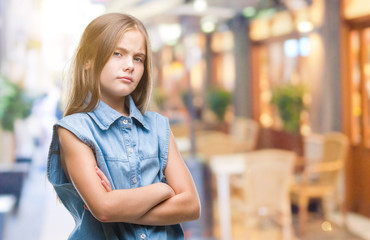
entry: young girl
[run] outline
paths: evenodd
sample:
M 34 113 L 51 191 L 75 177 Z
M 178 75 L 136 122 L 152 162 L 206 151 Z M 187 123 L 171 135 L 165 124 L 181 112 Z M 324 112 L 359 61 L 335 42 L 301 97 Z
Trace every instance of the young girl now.
M 191 176 L 177 149 L 174 138 L 170 130 L 168 119 L 156 113 L 146 111 L 151 91 L 151 55 L 148 35 L 142 23 L 132 16 L 116 13 L 101 15 L 91 22 L 84 31 L 73 64 L 72 88 L 63 119 L 55 125 L 48 160 L 47 175 L 62 202 L 74 218 L 76 225 L 69 239 L 101 240 L 134 239 L 184 239 L 183 233 L 179 223 L 197 219 L 200 213 L 199 198 Z

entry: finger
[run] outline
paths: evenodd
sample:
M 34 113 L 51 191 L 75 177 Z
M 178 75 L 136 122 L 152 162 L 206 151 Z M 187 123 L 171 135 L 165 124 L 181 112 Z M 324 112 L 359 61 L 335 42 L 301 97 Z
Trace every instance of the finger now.
M 95 167 L 96 171 L 98 175 L 101 179 L 101 184 L 102 182 L 103 186 L 106 190 L 106 191 L 110 192 L 108 191 L 112 191 L 112 189 L 111 185 L 109 181 L 103 172 L 96 166 Z
M 96 172 L 101 179 L 101 180 L 105 180 L 106 178 L 103 172 L 97 167 L 94 168 L 96 168 Z
M 112 191 L 110 184 L 107 184 L 107 181 L 106 183 L 103 179 L 101 182 L 103 186 L 106 190 L 108 192 Z
M 112 188 L 111 185 L 109 181 L 104 181 L 107 186 L 110 192 L 111 190 L 112 192 Z
M 96 171 L 99 177 L 103 180 L 107 182 L 109 182 L 109 181 L 103 172 L 97 167 L 95 167 L 96 169 Z
M 112 191 L 112 188 L 110 184 L 109 185 L 109 181 L 108 183 L 104 181 L 104 183 L 106 186 L 107 191 Z

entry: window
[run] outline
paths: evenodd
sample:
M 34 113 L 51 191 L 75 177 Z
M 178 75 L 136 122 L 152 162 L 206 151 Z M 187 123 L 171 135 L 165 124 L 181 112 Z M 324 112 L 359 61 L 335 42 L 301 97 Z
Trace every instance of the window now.
M 370 147 L 370 27 L 355 29 L 350 32 L 350 77 L 351 97 L 350 95 L 351 103 L 351 138 L 353 143 L 358 145 L 361 144 L 365 145 L 366 147 Z

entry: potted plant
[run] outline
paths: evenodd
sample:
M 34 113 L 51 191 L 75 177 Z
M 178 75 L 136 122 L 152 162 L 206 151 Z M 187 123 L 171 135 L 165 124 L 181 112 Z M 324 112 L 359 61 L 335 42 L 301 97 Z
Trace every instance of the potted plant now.
M 221 88 L 214 88 L 209 91 L 207 97 L 207 101 L 210 108 L 215 114 L 220 122 L 223 122 L 227 108 L 230 105 L 231 101 L 231 93 Z
M 273 89 L 272 92 L 271 104 L 277 107 L 278 114 L 282 121 L 283 125 L 283 130 L 292 133 L 299 133 L 300 127 L 300 120 L 302 111 L 306 108 L 303 99 L 304 95 L 306 92 L 306 88 L 304 84 L 299 84 L 287 83 L 278 86 Z
M 4 160 L 5 162 L 14 161 L 15 157 L 15 143 L 14 131 L 15 121 L 18 119 L 24 119 L 30 115 L 33 102 L 33 100 L 27 96 L 25 90 L 16 84 L 11 82 L 6 78 L 4 76 L 0 76 L 0 124 L 2 140 L 2 146 L 3 148 L 5 143 L 10 144 L 10 148 L 8 147 L 2 151 L 3 158 L 12 158 Z M 5 156 L 4 152 L 9 152 L 10 156 Z M 4 138 L 9 139 L 4 141 Z
M 272 129 L 265 129 L 266 136 L 262 136 L 260 139 L 269 139 L 268 141 L 262 142 L 259 145 L 265 145 L 269 147 L 281 148 L 282 149 L 292 150 L 300 156 L 303 156 L 303 138 L 300 133 L 301 117 L 301 113 L 307 108 L 303 100 L 307 90 L 306 86 L 303 84 L 284 83 L 284 84 L 279 85 L 272 89 L 272 93 L 271 104 L 276 107 L 278 115 L 282 121 L 282 130 Z
M 231 101 L 231 93 L 224 89 L 220 88 L 214 88 L 209 90 L 206 100 L 207 100 L 207 104 L 212 112 L 214 113 L 217 118 L 219 127 L 221 127 L 221 130 L 226 131 L 227 131 L 227 127 L 225 121 L 225 114 L 229 105 L 230 105 Z

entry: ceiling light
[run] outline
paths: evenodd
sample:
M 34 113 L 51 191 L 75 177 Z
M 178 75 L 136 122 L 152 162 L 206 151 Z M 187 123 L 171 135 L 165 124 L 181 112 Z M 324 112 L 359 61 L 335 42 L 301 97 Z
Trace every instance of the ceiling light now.
M 207 7 L 208 5 L 206 0 L 194 0 L 193 5 L 193 6 L 195 10 L 195 11 L 200 12 L 204 11 Z
M 181 35 L 182 31 L 182 29 L 180 25 L 176 23 L 177 24 L 163 24 L 159 25 L 159 33 L 162 40 L 164 42 L 167 44 L 172 46 L 176 44 L 178 40 Z
M 204 33 L 209 33 L 214 32 L 216 28 L 216 24 L 217 20 L 213 17 L 205 17 L 201 19 L 201 28 Z
M 309 21 L 301 21 L 303 22 L 299 22 L 297 28 L 299 32 L 303 33 L 312 31 L 313 27 L 313 24 Z

